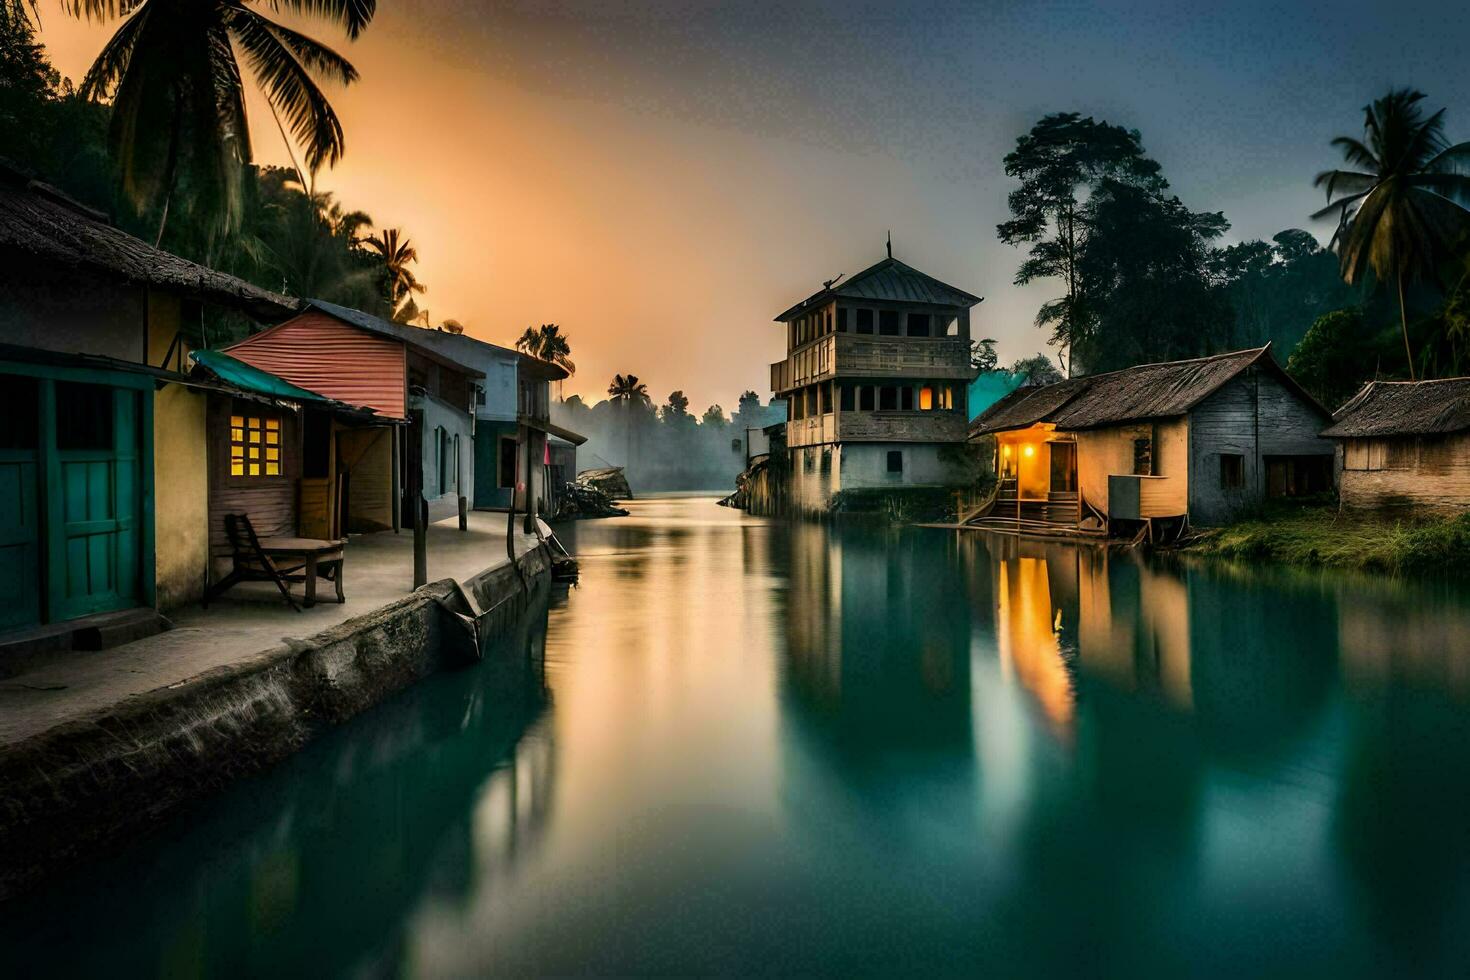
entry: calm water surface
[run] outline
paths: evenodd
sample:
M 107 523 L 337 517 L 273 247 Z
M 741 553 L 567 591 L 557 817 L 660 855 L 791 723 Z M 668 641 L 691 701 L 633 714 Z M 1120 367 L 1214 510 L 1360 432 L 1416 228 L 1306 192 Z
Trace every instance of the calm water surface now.
M 768 524 L 693 498 L 635 502 L 631 518 L 579 524 L 563 534 L 583 558 L 583 582 L 475 669 L 433 678 L 120 855 L 0 914 L 0 974 L 449 976 L 544 973 L 936 973 L 1243 976 L 1466 975 L 1470 935 L 1470 594 L 1452 587 L 1263 569 L 1150 565 L 1122 555 L 937 530 L 875 531 Z

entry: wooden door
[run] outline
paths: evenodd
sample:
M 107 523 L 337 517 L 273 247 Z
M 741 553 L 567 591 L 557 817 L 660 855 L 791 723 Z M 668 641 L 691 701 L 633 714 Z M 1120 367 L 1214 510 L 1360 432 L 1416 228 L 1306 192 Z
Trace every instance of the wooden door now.
M 47 476 L 49 515 L 47 531 L 49 618 L 54 621 L 133 606 L 138 603 L 142 523 L 142 494 L 139 443 L 139 391 L 78 382 L 43 383 L 40 417 L 50 422 Z
M 1076 445 L 1070 442 L 1052 442 L 1048 444 L 1050 448 L 1050 491 L 1055 492 L 1068 492 L 1076 490 Z

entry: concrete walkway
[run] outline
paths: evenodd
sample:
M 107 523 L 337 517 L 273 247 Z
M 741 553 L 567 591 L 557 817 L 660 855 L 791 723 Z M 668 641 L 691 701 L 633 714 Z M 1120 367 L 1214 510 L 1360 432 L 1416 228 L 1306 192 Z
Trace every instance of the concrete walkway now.
M 66 652 L 45 659 L 21 675 L 0 680 L 0 745 L 17 742 L 138 695 L 180 685 L 212 668 L 247 662 L 293 640 L 304 640 L 338 624 L 373 611 L 411 593 L 413 581 L 413 534 L 408 531 L 354 536 L 347 546 L 344 579 L 346 603 L 324 602 L 298 613 L 287 607 L 272 583 L 243 583 L 215 600 L 208 609 L 193 605 L 168 614 L 177 629 L 101 652 Z M 430 526 L 428 540 L 428 581 L 450 578 L 463 582 L 482 572 L 507 564 L 505 513 L 472 512 L 468 531 L 459 531 L 456 518 Z M 517 517 L 515 551 L 517 558 L 536 548 L 537 538 L 520 532 L 523 518 Z M 328 582 L 319 588 L 318 596 L 333 597 L 333 587 Z M 300 584 L 292 591 L 300 598 Z

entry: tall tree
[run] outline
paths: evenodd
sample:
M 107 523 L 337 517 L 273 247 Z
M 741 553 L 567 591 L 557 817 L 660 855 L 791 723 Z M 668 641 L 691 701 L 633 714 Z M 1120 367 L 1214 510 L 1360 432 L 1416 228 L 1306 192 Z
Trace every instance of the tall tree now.
M 620 411 L 623 422 L 626 448 L 625 465 L 633 459 L 633 434 L 635 413 L 640 409 L 645 409 L 651 407 L 651 401 L 646 384 L 640 382 L 636 375 L 616 374 L 608 387 L 607 392 L 612 402 Z
M 1438 267 L 1470 231 L 1470 178 L 1464 171 L 1470 163 L 1470 141 L 1451 145 L 1444 135 L 1444 108 L 1426 116 L 1420 104 L 1427 96 L 1408 88 L 1393 90 L 1364 108 L 1363 138 L 1343 136 L 1331 140 L 1351 169 L 1324 170 L 1315 177 L 1314 186 L 1324 188 L 1329 204 L 1312 217 L 1338 215 L 1338 226 L 1333 238 L 1344 279 L 1351 284 L 1360 282 L 1370 269 L 1378 281 L 1396 285 L 1401 329 L 1410 378 L 1417 377 L 1405 301 L 1405 285 L 1420 278 L 1438 279 Z
M 723 427 L 729 424 L 724 414 L 722 407 L 718 404 L 712 404 L 706 409 L 701 419 L 701 424 L 706 426 Z
M 389 228 L 379 234 L 364 238 L 361 242 L 381 259 L 384 297 L 392 313 L 392 318 L 399 322 L 412 322 L 419 314 L 412 295 L 425 293 L 426 287 L 418 281 L 410 266 L 418 260 L 417 252 L 411 242 L 399 229 Z
M 1038 353 L 1032 357 L 1020 359 L 1014 362 L 1009 369 L 1012 374 L 1024 375 L 1023 385 L 1045 385 L 1064 380 L 1063 374 L 1045 353 Z
M 1226 343 L 1236 348 L 1274 343 L 1278 357 L 1288 357 L 1315 320 L 1326 313 L 1352 305 L 1357 291 L 1343 282 L 1335 255 L 1321 247 L 1314 236 L 1300 229 L 1289 229 L 1274 235 L 1270 243 L 1253 239 L 1215 251 L 1210 261 L 1211 273 L 1233 308 L 1233 328 Z
M 571 349 L 569 342 L 557 324 L 543 324 L 536 328 L 528 327 L 516 342 L 516 348 L 534 357 L 557 365 L 565 370 L 569 376 L 575 374 L 576 366 L 570 357 Z M 558 381 L 558 396 L 562 394 L 564 382 Z
M 71 15 L 102 21 L 125 18 L 85 76 L 81 93 L 91 98 L 112 98 L 110 142 L 124 193 L 140 211 L 159 211 L 158 237 L 161 241 L 174 201 L 187 201 L 209 225 L 215 243 L 240 226 L 244 166 L 253 160 L 238 51 L 243 54 L 283 132 L 288 127 L 303 151 L 310 172 L 339 161 L 345 145 L 341 123 L 318 84 L 318 78 L 348 84 L 358 79 L 356 69 L 332 49 L 261 14 L 252 0 L 62 0 Z M 270 0 L 270 9 L 326 17 L 355 39 L 374 16 L 376 0 Z
M 1079 272 L 1079 261 L 1088 233 L 1080 198 L 1105 178 L 1153 190 L 1166 188 L 1158 164 L 1144 155 L 1140 133 L 1072 113 L 1057 113 L 1044 116 L 1004 159 L 1005 172 L 1022 183 L 1008 197 L 1012 219 L 996 226 L 1000 240 L 1010 245 L 1031 247 L 1014 280 L 1020 286 L 1042 278 L 1060 278 L 1065 293 L 1043 304 L 1036 317 L 1037 326 L 1052 328 L 1051 342 L 1063 349 L 1067 374 L 1072 373 L 1074 348 L 1087 334 L 1090 318 L 1086 289 Z

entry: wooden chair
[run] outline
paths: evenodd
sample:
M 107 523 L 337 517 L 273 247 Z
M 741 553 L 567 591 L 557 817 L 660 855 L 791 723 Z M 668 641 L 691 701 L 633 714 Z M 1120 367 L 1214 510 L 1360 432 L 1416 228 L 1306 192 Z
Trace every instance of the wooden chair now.
M 315 601 L 315 586 L 318 573 L 334 582 L 337 602 L 344 602 L 343 575 L 344 555 L 341 541 L 295 538 L 259 538 L 248 516 L 243 514 L 226 514 L 225 526 L 232 553 L 233 570 L 206 592 L 205 602 L 243 581 L 269 581 L 274 583 L 287 603 L 298 612 L 302 610 L 291 593 L 289 583 L 301 582 L 305 584 L 305 604 L 312 605 Z

